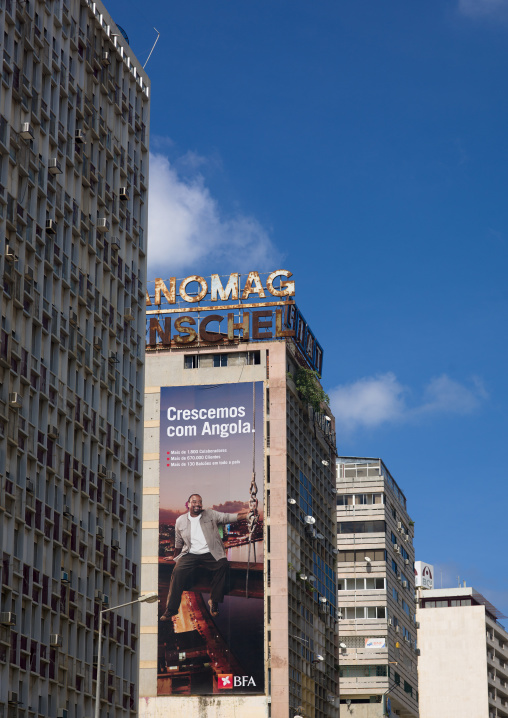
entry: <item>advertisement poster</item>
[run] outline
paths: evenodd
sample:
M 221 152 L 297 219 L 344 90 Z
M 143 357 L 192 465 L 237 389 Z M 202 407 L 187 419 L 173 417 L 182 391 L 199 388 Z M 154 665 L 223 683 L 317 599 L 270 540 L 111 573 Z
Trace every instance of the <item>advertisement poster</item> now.
M 177 387 L 161 388 L 159 551 L 158 695 L 264 694 L 264 552 L 263 539 L 264 517 L 263 497 L 264 493 L 263 382 Z

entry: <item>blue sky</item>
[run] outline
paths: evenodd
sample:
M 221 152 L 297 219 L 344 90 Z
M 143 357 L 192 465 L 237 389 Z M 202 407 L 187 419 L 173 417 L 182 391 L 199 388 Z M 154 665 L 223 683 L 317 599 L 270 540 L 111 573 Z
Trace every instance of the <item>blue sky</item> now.
M 437 585 L 457 585 L 457 576 L 475 586 L 508 615 L 507 560 L 505 554 L 506 490 L 505 486 L 507 309 L 507 72 L 508 0 L 428 0 L 424 4 L 397 0 L 240 0 L 188 0 L 178 3 L 135 3 L 131 0 L 111 0 L 106 4 L 115 20 L 123 26 L 140 61 L 145 61 L 159 29 L 161 36 L 147 67 L 152 83 L 149 255 L 149 278 L 285 267 L 295 272 L 298 303 L 325 349 L 323 380 L 338 418 L 338 447 L 341 454 L 382 457 L 407 496 L 415 526 L 417 557 L 436 565 Z

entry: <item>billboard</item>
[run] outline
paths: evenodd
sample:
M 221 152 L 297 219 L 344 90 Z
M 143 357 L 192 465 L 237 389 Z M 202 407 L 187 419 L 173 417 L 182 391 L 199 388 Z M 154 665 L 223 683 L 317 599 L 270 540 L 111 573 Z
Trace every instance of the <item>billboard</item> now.
M 421 561 L 415 561 L 415 587 L 421 587 L 425 589 L 434 589 L 434 569 L 433 565 L 428 564 Z
M 264 547 L 263 543 L 264 445 L 263 382 L 161 388 L 160 412 L 159 605 L 157 695 L 264 694 Z

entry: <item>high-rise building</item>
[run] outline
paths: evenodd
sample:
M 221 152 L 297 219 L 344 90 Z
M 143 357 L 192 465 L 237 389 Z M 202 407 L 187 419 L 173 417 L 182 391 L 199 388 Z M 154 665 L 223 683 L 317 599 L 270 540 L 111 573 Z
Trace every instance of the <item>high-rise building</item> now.
M 418 645 L 421 652 L 418 665 L 420 698 L 420 718 L 432 718 L 437 715 L 465 715 L 480 718 L 508 718 L 508 633 L 498 620 L 505 617 L 483 596 L 472 587 L 463 587 L 427 590 L 421 592 L 418 613 Z
M 99 1 L 79 0 L 4 0 L 0 5 L 0 43 L 3 61 L 0 96 L 0 273 L 2 278 L 0 348 L 0 718 L 82 718 L 93 715 L 97 672 L 99 610 L 136 600 L 140 594 L 141 474 L 145 300 L 146 202 L 148 163 L 149 86 L 147 76 L 129 48 L 127 39 Z M 136 709 L 139 630 L 139 605 L 104 614 L 100 715 L 130 716 Z
M 374 458 L 340 457 L 337 461 L 337 507 L 338 591 L 340 670 L 340 703 L 353 709 L 356 718 L 379 718 L 390 714 L 413 718 L 418 716 L 417 648 L 416 643 L 413 525 L 407 510 L 406 498 L 382 461 Z
M 179 292 L 175 279 L 165 284 L 158 280 L 149 292 L 152 300 L 146 366 L 142 589 L 147 592 L 159 589 L 160 608 L 147 607 L 141 635 L 140 715 L 145 718 L 167 714 L 179 718 L 198 712 L 205 716 L 325 718 L 337 715 L 335 463 L 334 419 L 325 403 L 312 410 L 304 390 L 296 388 L 295 377 L 309 378 L 321 366 L 322 351 L 291 299 L 274 289 L 272 274 L 265 281 L 254 271 L 248 278 L 231 275 L 224 291 L 218 275 L 182 280 Z M 186 503 L 197 491 L 207 511 L 236 511 L 244 505 L 259 507 L 255 552 L 250 553 L 248 519 L 228 524 L 223 539 L 230 568 L 231 583 L 217 618 L 208 608 L 209 579 L 199 575 L 189 584 L 172 627 L 165 618 L 170 571 L 175 571 L 173 545 L 186 544 Z M 242 293 L 246 306 L 223 307 L 228 298 L 238 299 L 242 281 L 259 296 Z M 202 285 L 199 294 L 185 290 L 191 280 Z M 273 293 L 276 301 L 252 302 Z M 252 493 L 252 475 L 258 492 Z M 213 310 L 219 298 L 223 305 Z

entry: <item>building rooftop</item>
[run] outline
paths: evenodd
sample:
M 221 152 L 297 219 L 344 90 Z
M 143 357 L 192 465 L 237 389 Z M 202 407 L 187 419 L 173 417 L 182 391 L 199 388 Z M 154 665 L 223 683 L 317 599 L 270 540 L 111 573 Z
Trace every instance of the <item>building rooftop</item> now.
M 425 590 L 422 595 L 422 598 L 426 600 L 429 599 L 459 598 L 471 597 L 478 605 L 484 605 L 488 613 L 497 619 L 501 619 L 506 618 L 506 616 L 473 587 L 461 586 L 463 587 L 447 588 Z

